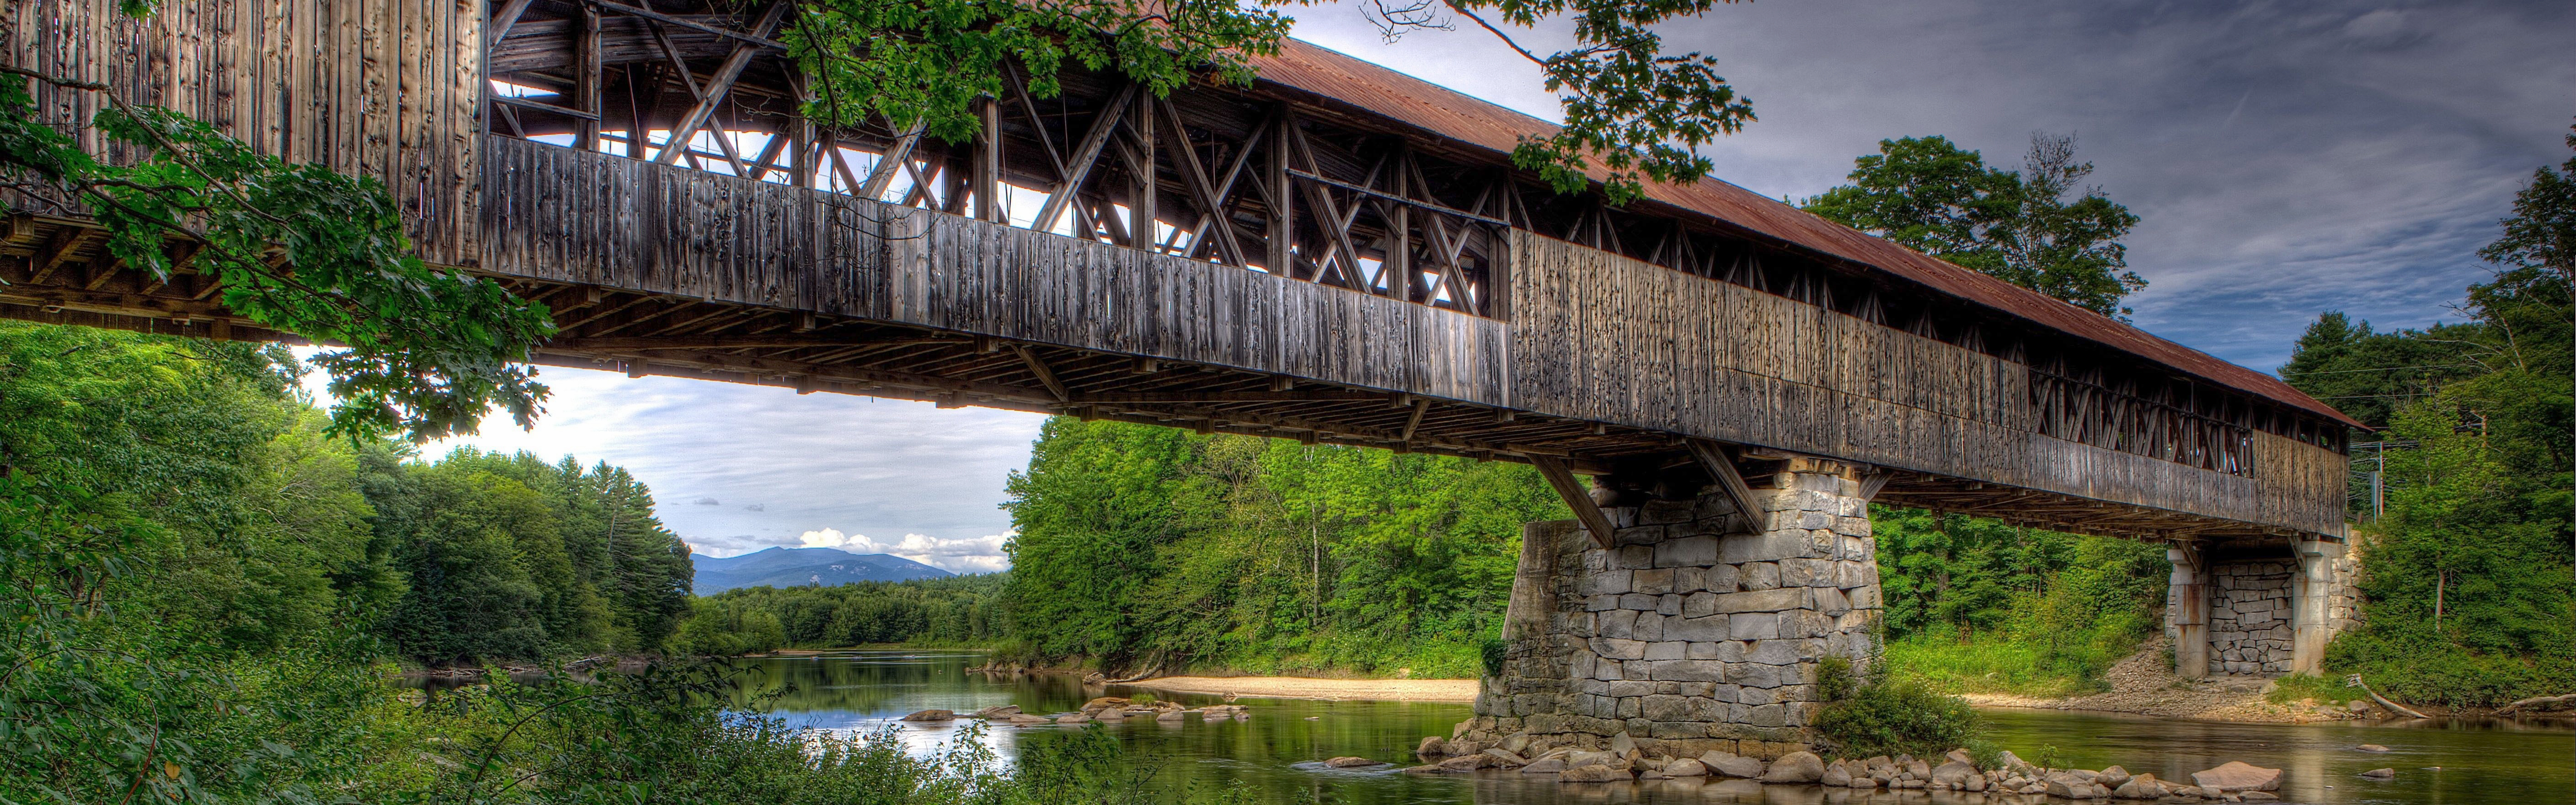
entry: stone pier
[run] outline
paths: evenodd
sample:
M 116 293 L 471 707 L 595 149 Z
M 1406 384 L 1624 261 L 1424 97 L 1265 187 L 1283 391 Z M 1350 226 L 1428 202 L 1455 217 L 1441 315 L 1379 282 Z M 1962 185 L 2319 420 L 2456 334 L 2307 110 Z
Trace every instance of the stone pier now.
M 2358 617 L 2358 599 L 2353 586 L 2358 567 L 2344 543 L 2330 539 L 2284 540 L 2267 543 L 2176 543 L 2167 550 L 2174 567 L 2169 588 L 2166 633 L 2173 641 L 2177 674 L 2195 679 L 2212 675 L 2265 676 L 2319 672 L 2326 643 Z
M 1752 492 L 1749 513 L 1716 489 L 1694 496 L 1670 496 L 1605 508 L 1617 531 L 1604 549 L 1574 520 L 1528 523 L 1504 633 L 1508 648 L 1499 676 L 1484 679 L 1473 720 L 1461 725 L 1456 738 L 1489 747 L 1519 733 L 1531 754 L 1557 746 L 1603 747 L 1622 732 L 1643 746 L 1681 757 L 1717 750 L 1768 758 L 1809 747 L 1808 726 L 1819 707 L 1816 683 L 1821 660 L 1833 655 L 1864 663 L 1871 655 L 1881 596 L 1866 502 L 1854 472 L 1841 462 L 1796 457 Z

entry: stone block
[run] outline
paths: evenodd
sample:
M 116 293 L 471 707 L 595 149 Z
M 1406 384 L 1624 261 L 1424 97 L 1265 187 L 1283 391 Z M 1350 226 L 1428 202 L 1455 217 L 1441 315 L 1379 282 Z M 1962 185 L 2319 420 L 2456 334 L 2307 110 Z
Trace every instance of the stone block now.
M 1614 532 L 1613 544 L 1617 546 L 1651 546 L 1667 539 L 1669 535 L 1665 525 L 1644 525 L 1620 528 Z
M 1706 590 L 1708 567 L 1677 567 L 1672 569 L 1674 574 L 1672 592 L 1684 594 L 1689 594 Z
M 1666 620 L 1663 625 L 1664 639 L 1694 642 L 1713 642 L 1731 639 L 1727 615 L 1720 614 L 1701 617 L 1692 617 Z
M 1640 687 L 1633 692 L 1625 695 L 1643 695 L 1646 691 L 1642 688 L 1652 683 L 1623 681 L 1611 681 L 1592 679 L 1583 679 L 1577 681 L 1574 687 L 1577 693 L 1616 696 L 1621 695 L 1619 685 L 1633 685 Z
M 1627 593 L 1619 597 L 1619 608 L 1643 611 L 1653 611 L 1658 608 L 1660 596 L 1638 593 Z
M 1603 658 L 1619 660 L 1642 659 L 1645 644 L 1640 641 L 1625 639 L 1603 638 L 1595 638 L 1589 641 L 1592 650 Z
M 1820 638 L 1835 631 L 1835 619 L 1814 609 L 1800 609 L 1782 613 L 1780 617 L 1780 636 L 1784 638 Z
M 1733 640 L 1728 640 L 1717 643 L 1718 660 L 1730 663 L 1745 662 L 1748 656 L 1749 644 L 1743 641 Z
M 1746 710 L 1742 723 L 1763 727 L 1788 727 L 1788 715 L 1786 706 L 1778 704 L 1756 706 L 1744 706 Z
M 1782 485 L 1772 489 L 1762 490 L 1751 490 L 1755 499 L 1754 504 L 1764 511 L 1794 511 L 1798 509 L 1798 498 L 1795 490 Z
M 1818 587 L 1811 590 L 1812 605 L 1816 610 L 1831 618 L 1837 618 L 1851 609 L 1848 597 L 1839 589 L 1832 587 Z
M 1774 704 L 1778 702 L 1776 689 L 1749 688 L 1741 690 L 1736 703 L 1755 706 Z
M 1721 519 L 1728 515 L 1740 513 L 1729 496 L 1718 494 L 1701 495 L 1695 502 L 1694 518 L 1700 520 Z
M 1688 643 L 1672 641 L 1647 642 L 1642 659 L 1653 661 L 1685 659 Z
M 1595 661 L 1592 668 L 1588 674 L 1589 678 L 1604 681 L 1619 681 L 1627 679 L 1622 662 L 1616 659 L 1600 658 Z
M 1792 558 L 1781 560 L 1776 563 L 1778 570 L 1778 586 L 1789 587 L 1804 587 L 1817 586 L 1820 578 L 1829 584 L 1832 579 L 1832 561 L 1824 559 Z
M 1739 567 L 1739 582 L 1742 589 L 1749 591 L 1771 590 L 1782 586 L 1779 564 L 1775 562 L 1753 562 L 1744 564 Z
M 1649 642 L 1664 640 L 1662 625 L 1667 617 L 1657 613 L 1638 613 L 1629 638 Z
M 1627 582 L 1628 588 L 1617 592 L 1634 592 L 1660 595 L 1673 592 L 1674 575 L 1671 569 L 1656 569 L 1627 571 L 1629 578 Z
M 1830 513 L 1820 510 L 1802 511 L 1795 527 L 1808 530 L 1831 530 L 1835 518 Z
M 1709 697 L 1692 697 L 1688 702 L 1688 713 L 1690 720 L 1705 722 L 1722 720 L 1727 711 L 1728 702 L 1721 702 Z
M 1652 670 L 1654 666 L 1653 662 L 1640 659 L 1620 661 L 1622 672 L 1625 678 L 1633 680 L 1653 680 Z
M 1709 695 L 1710 698 L 1719 702 L 1730 703 L 1736 702 L 1741 698 L 1742 686 L 1738 684 L 1728 683 L 1715 684 Z
M 1864 609 L 1878 609 L 1882 607 L 1881 593 L 1880 588 L 1874 581 L 1869 585 L 1853 589 L 1848 592 L 1848 598 L 1853 608 L 1857 610 Z
M 1607 561 L 1612 568 L 1632 570 L 1639 569 L 1651 569 L 1653 565 L 1653 551 L 1651 546 L 1643 545 L 1629 545 L 1612 549 L 1610 557 Z
M 1783 678 L 1783 666 L 1747 662 L 1726 664 L 1726 681 L 1747 688 L 1776 688 L 1791 681 Z
M 1678 616 L 1682 614 L 1684 596 L 1677 594 L 1668 593 L 1658 597 L 1656 612 L 1668 616 Z
M 1695 501 L 1676 501 L 1654 500 L 1645 503 L 1638 508 L 1637 521 L 1641 524 L 1664 524 L 1685 522 L 1696 518 L 1696 508 Z
M 1775 561 L 1779 559 L 1805 556 L 1807 550 L 1803 534 L 1784 531 L 1773 531 L 1759 534 L 1730 535 L 1720 539 L 1720 562 L 1727 564 L 1739 564 L 1758 561 Z
M 1719 642 L 1691 642 L 1686 644 L 1684 659 L 1703 660 L 1719 660 Z
M 1838 502 L 1837 516 L 1854 517 L 1868 517 L 1868 501 L 1860 497 L 1855 489 L 1853 493 L 1842 497 Z
M 1830 527 L 1837 535 L 1851 537 L 1864 537 L 1872 535 L 1872 528 L 1870 520 L 1864 516 L 1840 516 L 1834 518 Z
M 1717 563 L 1720 538 L 1713 536 L 1691 536 L 1668 540 L 1655 546 L 1655 564 L 1659 567 L 1703 567 Z
M 1775 612 L 1801 607 L 1806 604 L 1807 592 L 1804 588 L 1782 588 L 1717 595 L 1714 612 L 1720 613 Z
M 1644 697 L 1637 697 L 1633 698 L 1624 698 L 1616 700 L 1615 713 L 1613 717 L 1625 719 L 1640 717 L 1642 712 L 1642 701 Z
M 1721 593 L 1735 592 L 1740 590 L 1740 570 L 1736 565 L 1720 564 L 1706 568 L 1704 588 L 1712 592 Z
M 1596 612 L 1619 609 L 1619 596 L 1614 594 L 1588 596 L 1584 598 L 1584 606 L 1587 611 Z
M 1774 612 L 1747 612 L 1729 615 L 1729 633 L 1733 640 L 1765 640 L 1778 638 L 1779 616 Z
M 1633 582 L 1633 571 L 1623 570 L 1609 570 L 1586 574 L 1577 580 L 1577 591 L 1583 595 L 1616 595 L 1634 591 Z
M 1651 695 L 1641 697 L 1640 715 L 1649 720 L 1663 722 L 1679 722 L 1689 719 L 1689 701 L 1686 697 L 1667 695 Z
M 1650 672 L 1656 681 L 1715 682 L 1729 681 L 1725 678 L 1726 664 L 1716 662 L 1684 659 L 1653 661 Z
M 1715 613 L 1719 594 L 1708 592 L 1698 592 L 1687 595 L 1684 600 L 1681 614 L 1686 617 L 1698 617 Z
M 1750 646 L 1747 659 L 1753 663 L 1771 666 L 1782 666 L 1796 664 L 1801 658 L 1799 651 L 1801 641 L 1784 639 L 1754 641 Z
M 1600 613 L 1597 617 L 1596 635 L 1600 637 L 1625 640 L 1634 639 L 1634 623 L 1640 613 L 1629 610 L 1612 610 Z

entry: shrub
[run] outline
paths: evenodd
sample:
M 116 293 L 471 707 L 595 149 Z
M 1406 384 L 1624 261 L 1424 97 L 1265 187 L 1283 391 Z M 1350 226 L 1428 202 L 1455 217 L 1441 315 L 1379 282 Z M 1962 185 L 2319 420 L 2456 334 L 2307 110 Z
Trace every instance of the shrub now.
M 1864 680 L 1846 658 L 1830 657 L 1823 660 L 1819 672 L 1819 694 L 1826 700 L 1813 726 L 1827 745 L 1846 756 L 1910 753 L 1931 758 L 1951 749 L 1976 743 L 1983 724 L 1963 699 L 1936 693 L 1916 680 L 1888 680 L 1879 672 Z

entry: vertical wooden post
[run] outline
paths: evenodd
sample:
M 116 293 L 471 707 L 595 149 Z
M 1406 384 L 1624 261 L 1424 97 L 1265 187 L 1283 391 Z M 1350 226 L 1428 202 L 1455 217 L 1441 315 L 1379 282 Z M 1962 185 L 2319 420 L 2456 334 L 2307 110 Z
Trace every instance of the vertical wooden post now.
M 980 124 L 971 159 L 975 217 L 985 221 L 1008 223 L 1002 203 L 999 178 L 1001 161 L 1000 105 L 997 99 L 987 97 L 977 101 L 975 109 Z
M 1292 111 L 1282 108 L 1270 133 L 1269 142 L 1265 144 L 1267 155 L 1264 180 L 1270 189 L 1271 212 L 1268 223 L 1268 246 L 1267 267 L 1272 274 L 1294 278 L 1293 252 L 1294 194 L 1290 186 L 1289 167 L 1290 130 L 1297 124 Z
M 816 142 L 816 128 L 803 107 L 813 100 L 810 84 L 792 69 L 787 75 L 799 106 L 788 127 L 790 156 L 789 169 L 791 183 L 801 188 L 813 188 L 816 184 L 819 151 Z
M 1411 204 L 1391 204 L 1393 219 L 1390 223 L 1389 242 L 1379 273 L 1384 279 L 1387 295 L 1402 299 L 1412 299 L 1418 281 L 1410 263 L 1411 247 Z M 1427 192 L 1428 188 L 1415 188 L 1411 183 L 1414 162 L 1408 145 L 1400 145 L 1392 185 L 1396 195 L 1412 199 L 1416 190 Z
M 1129 117 L 1128 125 L 1137 138 L 1140 155 L 1137 166 L 1142 175 L 1135 177 L 1135 188 L 1130 199 L 1130 230 L 1131 245 L 1137 248 L 1155 249 L 1157 234 L 1157 166 L 1159 161 L 1152 104 L 1156 101 L 1151 91 L 1141 91 L 1135 94 L 1136 109 Z
M 598 116 L 603 108 L 603 89 L 604 75 L 601 46 L 601 15 L 588 4 L 576 4 L 575 9 L 575 25 L 574 106 L 592 116 L 588 119 L 576 119 L 574 148 L 587 152 L 598 151 L 600 127 Z

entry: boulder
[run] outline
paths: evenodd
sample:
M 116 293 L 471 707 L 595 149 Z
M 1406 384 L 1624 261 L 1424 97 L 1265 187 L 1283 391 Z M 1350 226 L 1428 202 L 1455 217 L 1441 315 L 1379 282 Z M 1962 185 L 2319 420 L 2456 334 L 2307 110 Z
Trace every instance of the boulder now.
M 2115 765 L 2107 768 L 2098 773 L 2096 780 L 2098 784 L 2115 789 L 2128 781 L 2133 776 L 2121 766 Z
M 1951 760 L 1930 771 L 1929 778 L 1931 782 L 1953 787 L 1963 786 L 1969 779 L 1981 776 L 1972 764 L 1957 760 Z
M 1530 774 L 1557 773 L 1567 769 L 1567 762 L 1561 758 L 1545 758 L 1535 761 L 1521 768 L 1521 773 Z
M 1821 781 L 1823 774 L 1823 764 L 1821 759 L 1813 753 L 1801 751 L 1787 754 L 1772 763 L 1760 778 L 1763 783 L 1815 783 Z
M 1637 749 L 1634 739 L 1627 733 L 1622 731 L 1611 738 L 1609 750 L 1614 753 L 1625 755 Z
M 2276 801 L 2281 798 L 2273 793 L 2262 791 L 2245 791 L 2238 794 L 2242 801 L 2250 802 L 2263 801 Z
M 2381 780 L 2392 779 L 2395 775 L 2393 768 L 2380 768 L 2363 772 L 2358 775 L 2361 777 L 2370 779 Z
M 1014 705 L 1000 705 L 980 709 L 974 712 L 971 717 L 979 719 L 987 719 L 1005 718 L 1022 713 L 1021 707 Z
M 1584 751 L 1578 750 L 1568 754 L 1565 759 L 1568 768 L 1583 767 L 1597 765 L 1612 765 L 1624 770 L 1630 768 L 1630 761 L 1624 754 L 1602 751 Z
M 1011 724 L 1019 726 L 1054 723 L 1053 719 L 1047 717 L 1021 713 L 1011 715 L 1004 719 Z
M 1094 711 L 1109 708 L 1122 708 L 1131 703 L 1131 700 L 1123 697 L 1114 697 L 1102 696 L 1088 701 L 1080 709 L 1087 711 Z
M 1973 769 L 1974 759 L 1969 752 L 1963 748 L 1951 750 L 1945 754 L 1945 758 L 1949 761 L 1970 765 Z
M 2392 751 L 2387 747 L 2382 745 L 2372 744 L 2363 744 L 2354 748 L 2358 751 L 2373 753 L 2386 753 Z
M 1528 765 L 1529 761 L 1512 752 L 1499 747 L 1483 750 L 1482 755 L 1491 759 L 1495 765 L 1506 767 L 1519 767 Z
M 1093 714 L 1094 719 L 1105 722 L 1122 722 L 1127 719 L 1127 715 L 1123 710 L 1113 707 L 1106 709 L 1100 710 Z
M 1623 766 L 1598 764 L 1568 768 L 1558 774 L 1559 781 L 1568 783 L 1585 782 L 1603 782 L 1626 781 L 1633 779 L 1633 774 Z
M 1177 723 L 1183 721 L 1187 715 L 1184 711 L 1176 710 L 1159 711 L 1154 718 L 1159 722 L 1172 722 Z
M 1323 763 L 1329 768 L 1352 768 L 1379 765 L 1377 761 L 1355 756 L 1343 756 L 1329 759 Z
M 1698 759 L 1684 758 L 1674 760 L 1667 763 L 1660 769 L 1664 774 L 1674 777 L 1702 777 L 1708 775 L 1710 770 Z
M 1702 755 L 1699 760 L 1716 775 L 1727 777 L 1744 778 L 1759 778 L 1765 774 L 1766 766 L 1760 759 L 1738 756 L 1731 753 L 1714 751 Z
M 1416 755 L 1423 757 L 1434 757 L 1445 756 L 1449 754 L 1446 740 L 1436 736 L 1426 736 L 1417 746 Z
M 2277 790 L 2282 777 L 2282 770 L 2255 766 L 2239 761 L 2231 761 L 2218 767 L 2193 773 L 2191 777 L 2197 786 L 2204 789 L 2225 792 L 2266 791 Z
M 2073 799 L 2089 799 L 2102 798 L 2108 795 L 2108 790 L 2100 788 L 2092 782 L 2092 773 L 2073 770 L 2063 770 L 2048 774 L 2042 781 L 2045 793 L 2057 797 Z
M 1504 738 L 1498 747 L 1517 754 L 1526 752 L 1531 739 L 1529 735 L 1525 733 L 1515 733 Z
M 1076 724 L 1089 722 L 1093 719 L 1090 715 L 1079 712 L 1058 715 L 1054 719 L 1055 723 L 1064 724 Z
M 2139 774 L 2126 780 L 2111 793 L 2113 797 L 2121 799 L 2159 799 L 2165 796 L 2165 788 L 2150 774 Z
M 1401 772 L 1405 774 L 1424 775 L 1448 773 L 1446 769 L 1434 764 L 1426 764 L 1403 768 Z
M 1820 782 L 1823 786 L 1832 787 L 1849 787 L 1852 779 L 1849 769 L 1844 761 L 1838 760 L 1827 765 Z
M 899 720 L 913 722 L 942 722 L 956 720 L 957 714 L 952 711 L 941 709 L 925 709 L 904 716 Z
M 1999 765 L 2002 769 L 2022 774 L 2026 777 L 2035 777 L 2039 775 L 2039 771 L 2037 767 L 2018 757 L 2008 750 L 2000 752 Z
M 1435 765 L 1446 771 L 1457 772 L 1469 772 L 1488 767 L 1492 765 L 1494 759 L 1481 754 L 1444 759 Z

